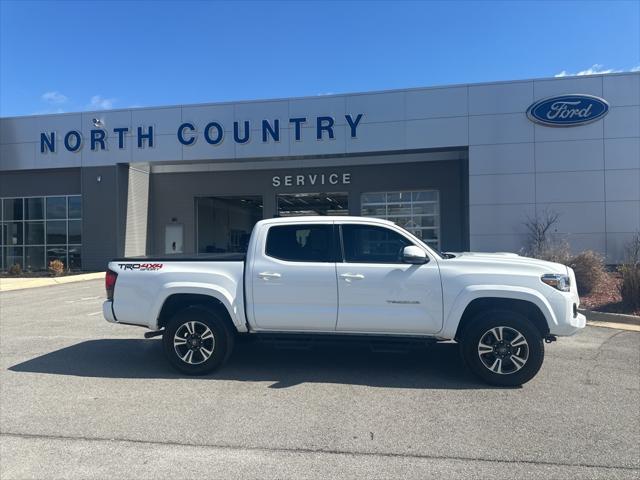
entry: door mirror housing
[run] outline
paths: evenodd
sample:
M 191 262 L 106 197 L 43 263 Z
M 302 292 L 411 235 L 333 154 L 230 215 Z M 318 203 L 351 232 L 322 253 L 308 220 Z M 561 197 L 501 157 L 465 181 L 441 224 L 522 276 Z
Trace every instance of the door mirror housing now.
M 424 250 L 414 245 L 410 245 L 403 248 L 402 253 L 402 260 L 404 263 L 415 264 L 424 264 L 428 262 L 428 258 Z

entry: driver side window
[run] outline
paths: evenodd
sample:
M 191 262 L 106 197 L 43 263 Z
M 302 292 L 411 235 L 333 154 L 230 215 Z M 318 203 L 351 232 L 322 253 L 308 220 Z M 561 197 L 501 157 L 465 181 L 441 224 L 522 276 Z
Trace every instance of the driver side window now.
M 389 264 L 402 263 L 402 252 L 403 248 L 413 243 L 395 231 L 383 227 L 367 225 L 342 225 L 342 236 L 343 240 L 345 261 L 349 263 L 382 263 Z

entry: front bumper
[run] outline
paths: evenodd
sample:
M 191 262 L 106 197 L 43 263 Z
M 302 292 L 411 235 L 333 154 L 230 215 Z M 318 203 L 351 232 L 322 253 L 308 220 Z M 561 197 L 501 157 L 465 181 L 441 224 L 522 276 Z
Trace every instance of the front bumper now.
M 574 318 L 573 314 L 566 317 L 565 321 L 555 326 L 550 333 L 561 336 L 569 336 L 573 335 L 586 326 L 586 319 L 585 315 L 578 313 Z
M 106 321 L 112 323 L 118 323 L 113 312 L 113 304 L 112 300 L 107 300 L 103 302 L 102 311 L 103 309 L 103 315 Z

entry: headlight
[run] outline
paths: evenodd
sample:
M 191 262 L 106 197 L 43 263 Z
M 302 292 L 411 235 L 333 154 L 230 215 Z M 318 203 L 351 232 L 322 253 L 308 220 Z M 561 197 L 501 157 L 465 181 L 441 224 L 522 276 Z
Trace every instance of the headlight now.
M 571 284 L 569 275 L 557 274 L 546 274 L 541 277 L 542 282 L 560 291 L 567 292 L 570 290 L 570 286 Z

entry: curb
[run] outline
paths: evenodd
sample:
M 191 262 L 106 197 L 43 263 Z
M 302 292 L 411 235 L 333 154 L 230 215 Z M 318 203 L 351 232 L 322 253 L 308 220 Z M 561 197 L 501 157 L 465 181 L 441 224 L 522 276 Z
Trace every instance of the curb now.
M 623 323 L 640 326 L 640 316 L 631 315 L 605 312 L 601 312 L 584 309 L 579 309 L 578 311 L 586 316 L 588 320 L 592 320 L 602 322 L 606 322 Z
M 640 317 L 632 315 L 595 311 L 583 309 L 579 309 L 579 312 L 587 317 L 587 321 L 588 325 L 600 327 L 611 328 L 640 332 Z
M 95 272 L 93 273 L 81 274 L 62 277 L 27 278 L 6 278 L 0 279 L 0 292 L 11 291 L 64 284 L 104 278 L 104 272 Z

